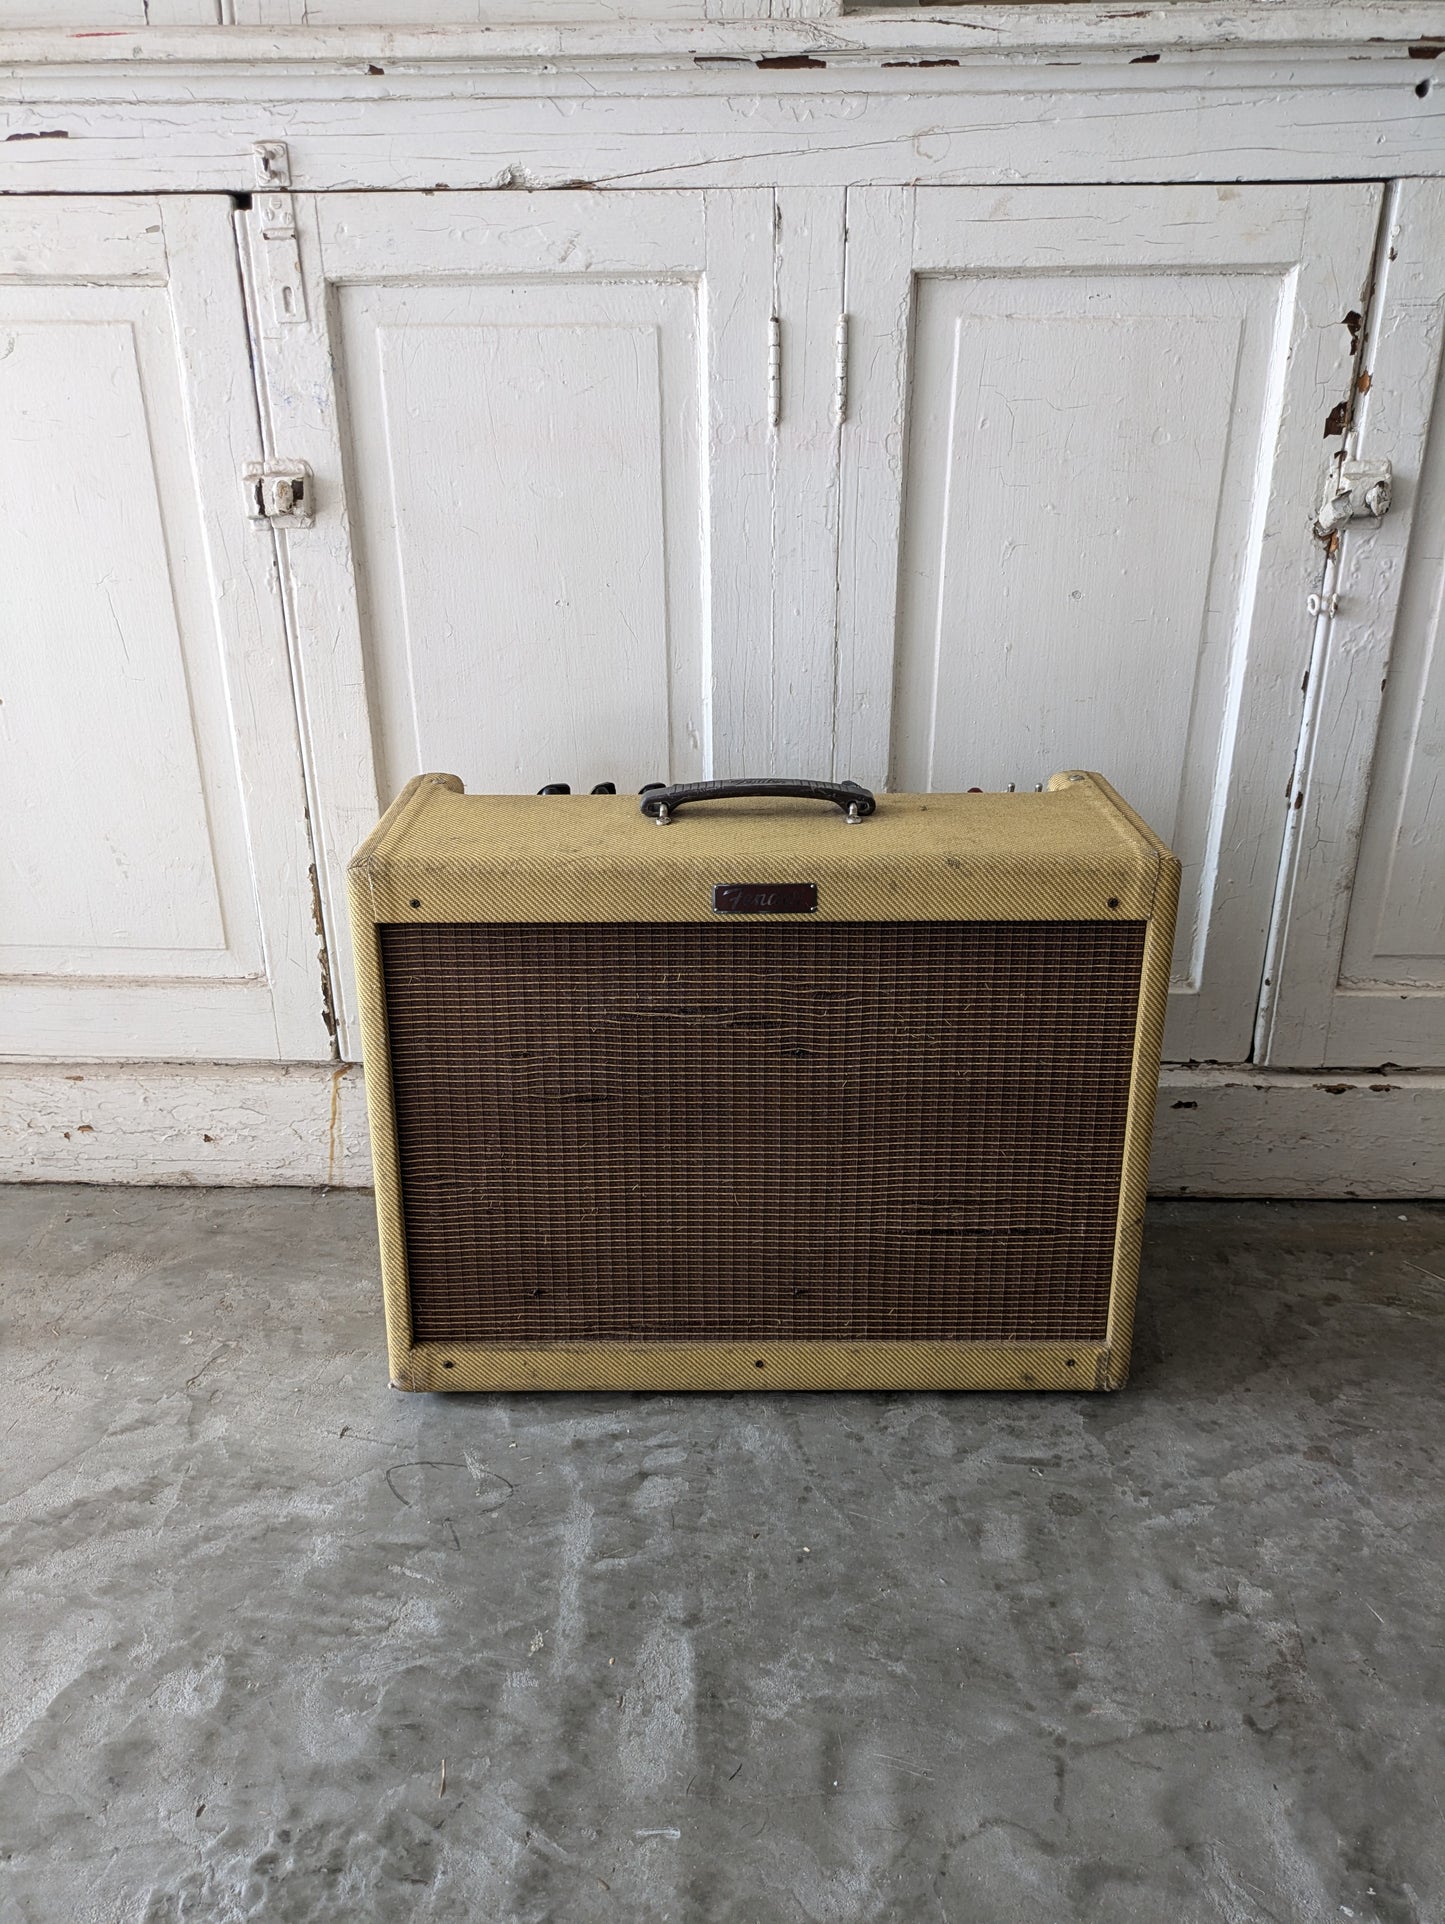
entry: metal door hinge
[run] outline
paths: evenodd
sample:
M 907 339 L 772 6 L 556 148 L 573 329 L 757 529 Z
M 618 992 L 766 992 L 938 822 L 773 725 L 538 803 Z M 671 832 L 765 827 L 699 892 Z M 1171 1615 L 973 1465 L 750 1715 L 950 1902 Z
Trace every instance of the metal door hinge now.
M 257 142 L 253 149 L 258 189 L 262 190 L 255 196 L 253 214 L 256 262 L 269 291 L 272 318 L 279 324 L 302 323 L 308 318 L 292 195 L 289 191 L 290 179 L 289 155 L 285 142 Z
M 1317 529 L 1322 534 L 1328 534 L 1353 519 L 1382 517 L 1390 508 L 1393 479 L 1391 461 L 1351 459 L 1340 453 L 1331 464 L 1317 520 Z
M 254 521 L 289 527 L 308 527 L 313 521 L 313 474 L 307 463 L 270 460 L 247 463 L 241 469 L 247 516 Z
M 838 316 L 835 334 L 834 424 L 840 426 L 846 421 L 848 404 L 849 348 L 849 317 L 846 312 Z

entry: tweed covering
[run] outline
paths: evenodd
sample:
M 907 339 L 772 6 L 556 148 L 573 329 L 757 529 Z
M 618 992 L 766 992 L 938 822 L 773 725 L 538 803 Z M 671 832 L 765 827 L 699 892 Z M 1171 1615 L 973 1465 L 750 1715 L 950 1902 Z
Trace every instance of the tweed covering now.
M 741 1343 L 711 1342 L 598 1344 L 508 1348 L 485 1345 L 418 1345 L 409 1351 L 393 1381 L 407 1390 L 743 1390 L 1092 1390 L 1116 1387 L 1121 1378 L 1107 1345 L 1095 1343 L 868 1342 Z
M 1095 777 L 1064 775 L 1039 794 L 882 795 L 874 815 L 854 826 L 837 810 L 814 802 L 752 799 L 691 806 L 663 828 L 641 816 L 636 796 L 467 796 L 453 777 L 428 775 L 411 783 L 352 861 L 352 886 L 374 922 L 660 922 L 710 919 L 713 887 L 720 882 L 814 883 L 818 891 L 814 920 L 883 921 L 1148 920 L 1159 883 L 1160 855 Z
M 815 804 L 747 800 L 694 808 L 663 829 L 640 815 L 635 797 L 466 797 L 454 777 L 424 776 L 409 785 L 352 863 L 351 885 L 392 1379 L 405 1388 L 614 1388 L 1117 1387 L 1127 1374 L 1150 1136 L 1178 879 L 1176 860 L 1097 776 L 1058 775 L 1044 795 L 880 796 L 877 815 L 857 827 Z M 1106 1312 L 1053 1341 L 775 1341 L 776 1330 L 719 1331 L 711 1340 L 650 1341 L 640 1328 L 626 1341 L 415 1341 L 380 930 L 449 924 L 712 924 L 711 891 L 719 881 L 816 882 L 817 914 L 727 917 L 732 926 L 754 922 L 784 929 L 821 921 L 872 923 L 1127 922 L 1144 937 Z

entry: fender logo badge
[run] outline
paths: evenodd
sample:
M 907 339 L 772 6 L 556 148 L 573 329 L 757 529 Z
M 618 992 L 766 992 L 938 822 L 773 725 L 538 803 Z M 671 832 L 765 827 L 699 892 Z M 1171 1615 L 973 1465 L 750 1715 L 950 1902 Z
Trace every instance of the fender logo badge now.
M 819 892 L 815 883 L 764 884 L 760 883 L 715 884 L 711 902 L 714 912 L 722 914 L 795 914 L 816 912 Z

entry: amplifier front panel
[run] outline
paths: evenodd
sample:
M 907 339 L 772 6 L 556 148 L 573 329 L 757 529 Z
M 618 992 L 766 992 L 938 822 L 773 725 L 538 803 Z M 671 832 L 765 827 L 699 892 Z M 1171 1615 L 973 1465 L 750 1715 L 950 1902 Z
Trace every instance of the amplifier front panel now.
M 413 1343 L 500 1346 L 648 1342 L 1102 1342 L 1106 1335 L 1146 928 L 1142 922 L 830 923 L 799 924 L 422 924 L 378 926 Z

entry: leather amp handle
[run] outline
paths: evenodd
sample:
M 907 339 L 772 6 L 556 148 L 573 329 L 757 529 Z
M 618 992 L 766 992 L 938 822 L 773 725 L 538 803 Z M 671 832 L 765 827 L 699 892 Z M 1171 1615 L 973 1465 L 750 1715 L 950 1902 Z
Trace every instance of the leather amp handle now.
M 766 796 L 817 800 L 832 804 L 844 812 L 849 821 L 856 822 L 876 812 L 876 801 L 872 792 L 853 782 L 832 783 L 802 779 L 771 778 L 742 778 L 650 787 L 642 792 L 639 809 L 646 816 L 662 824 L 668 823 L 682 805 L 735 798 Z

